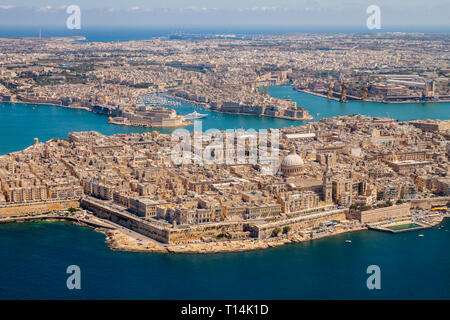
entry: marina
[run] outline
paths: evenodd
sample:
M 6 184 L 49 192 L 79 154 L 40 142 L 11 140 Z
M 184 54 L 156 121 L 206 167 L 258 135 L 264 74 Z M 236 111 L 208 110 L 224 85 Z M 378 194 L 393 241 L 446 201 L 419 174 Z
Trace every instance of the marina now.
M 174 100 L 167 97 L 161 93 L 147 92 L 149 93 L 142 94 L 138 96 L 136 103 L 138 105 L 145 105 L 158 107 L 159 106 L 173 107 L 177 107 L 181 106 L 181 102 L 177 101 Z

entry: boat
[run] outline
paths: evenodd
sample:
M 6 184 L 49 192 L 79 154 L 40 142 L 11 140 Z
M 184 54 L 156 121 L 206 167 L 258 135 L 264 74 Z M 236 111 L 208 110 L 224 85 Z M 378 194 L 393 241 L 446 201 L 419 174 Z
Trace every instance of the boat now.
M 420 237 L 421 237 L 425 236 L 422 234 L 417 235 Z
M 349 240 L 345 240 L 346 243 L 351 243 L 353 241 Z
M 197 113 L 195 110 L 194 112 L 189 114 L 185 115 L 185 119 L 188 120 L 199 119 L 204 118 L 208 116 L 208 114 L 203 114 Z

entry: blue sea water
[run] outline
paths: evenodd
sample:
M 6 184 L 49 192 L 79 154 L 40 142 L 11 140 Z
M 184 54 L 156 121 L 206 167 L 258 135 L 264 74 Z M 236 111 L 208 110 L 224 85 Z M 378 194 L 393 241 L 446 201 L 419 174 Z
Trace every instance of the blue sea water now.
M 211 299 L 450 299 L 450 257 L 448 249 L 450 242 L 450 222 L 447 218 L 439 227 L 424 230 L 395 234 L 372 231 L 361 231 L 308 242 L 251 252 L 202 255 L 198 254 L 190 255 L 155 254 L 110 251 L 105 242 L 105 236 L 88 228 L 62 222 L 41 222 L 0 225 L 0 299 Z M 81 290 L 68 290 L 66 286 L 66 270 L 69 265 L 78 265 L 81 270 Z M 379 265 L 381 273 L 381 290 L 369 290 L 366 285 L 369 265 Z M 418 237 L 420 233 L 425 237 Z
M 382 117 L 390 117 L 402 121 L 408 121 L 416 119 L 439 119 L 443 120 L 450 119 L 450 102 L 440 102 L 404 103 L 392 104 L 373 102 L 352 101 L 343 103 L 336 101 L 302 92 L 293 91 L 292 86 L 274 86 L 269 88 L 269 95 L 280 98 L 290 98 L 297 103 L 298 107 L 304 107 L 316 119 L 327 118 L 340 115 L 359 114 Z
M 418 237 L 419 231 L 397 234 L 392 234 L 364 231 L 303 243 L 265 250 L 241 253 L 197 255 L 148 254 L 111 251 L 105 244 L 103 235 L 86 228 L 67 223 L 46 222 L 0 225 L 0 299 L 22 298 L 45 299 L 119 299 L 369 299 L 450 299 L 450 255 L 448 249 L 450 242 L 450 224 L 447 218 L 440 228 L 421 230 L 425 237 Z M 127 127 L 108 124 L 107 117 L 84 111 L 51 106 L 0 103 L 0 155 L 30 146 L 35 136 L 44 141 L 56 137 L 65 138 L 70 131 L 95 130 L 108 134 L 149 131 L 153 129 Z M 295 91 L 289 86 L 270 87 L 270 95 L 283 98 L 289 97 L 310 111 L 317 118 L 354 113 L 378 116 L 389 116 L 402 121 L 420 118 L 449 119 L 450 103 L 390 104 L 354 102 L 341 103 Z M 302 124 L 301 122 L 261 117 L 223 114 L 200 110 L 209 116 L 202 121 L 203 129 L 260 128 L 279 127 Z M 82 291 L 73 291 L 66 289 L 66 267 L 74 264 L 80 266 L 82 274 Z M 366 268 L 373 264 L 381 266 L 381 290 L 368 290 L 366 286 Z M 183 115 L 199 108 L 184 102 L 176 110 Z M 159 131 L 170 133 L 172 129 L 165 128 Z M 352 243 L 345 243 L 348 238 Z
M 171 133 L 175 128 L 162 128 L 158 129 L 131 127 L 109 124 L 106 116 L 92 113 L 84 110 L 70 109 L 56 106 L 0 103 L 0 154 L 21 150 L 32 144 L 35 137 L 42 141 L 46 141 L 53 138 L 67 138 L 68 132 L 96 130 L 103 134 L 110 135 L 118 133 L 142 132 L 157 130 L 163 133 Z M 450 102 L 436 103 L 428 103 L 388 104 L 369 102 L 352 102 L 342 103 L 324 98 L 292 90 L 292 86 L 275 86 L 269 88 L 269 92 L 273 97 L 285 98 L 289 97 L 298 104 L 309 111 L 316 121 L 321 118 L 349 114 L 360 114 L 376 116 L 389 116 L 395 119 L 403 121 L 415 119 L 450 119 Z M 203 130 L 216 128 L 220 130 L 233 129 L 255 129 L 276 128 L 301 125 L 307 122 L 265 117 L 225 114 L 213 112 L 183 101 L 181 106 L 174 109 L 180 114 L 187 114 L 196 110 L 201 113 L 207 113 L 208 117 L 201 121 Z M 192 125 L 185 128 L 189 130 L 194 130 Z
M 46 105 L 11 103 L 0 103 L 0 155 L 24 149 L 32 144 L 34 136 L 44 142 L 54 138 L 67 138 L 68 132 L 94 130 L 107 135 L 120 133 L 143 132 L 156 130 L 165 133 L 170 133 L 176 128 L 149 128 L 133 127 L 109 124 L 107 116 L 92 113 L 88 111 Z M 187 114 L 196 110 L 201 113 L 207 113 L 208 117 L 201 121 L 202 130 L 214 128 L 221 130 L 229 129 L 252 128 L 256 130 L 264 128 L 277 128 L 292 125 L 298 125 L 299 122 L 281 119 L 240 115 L 224 114 L 209 111 L 183 101 L 181 106 L 174 109 L 180 114 Z M 191 131 L 195 127 L 192 125 L 185 128 Z
M 448 33 L 450 29 L 448 25 L 440 26 L 427 26 L 421 25 L 399 26 L 392 26 L 384 25 L 381 30 L 368 30 L 365 24 L 357 26 L 337 26 L 299 25 L 295 26 L 259 25 L 247 25 L 243 26 L 237 25 L 187 25 L 135 26 L 96 26 L 83 24 L 81 29 L 67 29 L 65 25 L 59 26 L 27 26 L 23 25 L 17 26 L 0 26 L 0 37 L 16 38 L 25 37 L 38 37 L 41 30 L 42 37 L 60 37 L 83 36 L 89 41 L 102 42 L 119 41 L 142 40 L 149 40 L 162 37 L 166 38 L 172 35 L 182 35 L 187 36 L 191 35 L 200 36 L 223 35 L 234 34 L 241 38 L 249 35 L 262 34 L 308 33 L 372 33 L 387 32 L 426 33 L 439 34 Z
M 111 251 L 106 245 L 104 236 L 87 228 L 61 222 L 43 222 L 0 225 L 0 299 L 250 299 L 450 299 L 450 223 L 447 218 L 439 228 L 396 234 L 362 231 L 309 242 L 252 252 L 205 255 L 148 254 Z M 34 136 L 44 141 L 54 138 L 66 138 L 70 131 L 96 130 L 104 134 L 139 132 L 155 130 L 107 124 L 107 117 L 80 110 L 67 109 L 51 106 L 0 103 L 0 155 L 19 150 L 32 144 Z M 290 86 L 270 87 L 270 95 L 283 98 L 289 97 L 305 108 L 317 119 L 324 117 L 357 113 L 375 116 L 388 116 L 402 121 L 416 119 L 450 119 L 450 103 L 388 104 L 361 102 L 341 103 L 293 91 Z M 367 30 L 342 29 L 290 28 L 264 30 L 260 28 L 191 28 L 181 27 L 159 28 L 94 28 L 84 27 L 81 31 L 43 27 L 42 32 L 43 37 L 80 35 L 87 37 L 87 41 L 117 41 L 151 39 L 180 33 L 187 34 L 235 33 L 240 34 L 298 32 L 367 32 Z M 276 128 L 302 123 L 282 119 L 222 114 L 201 110 L 209 116 L 202 121 L 203 129 Z M 73 263 L 81 267 L 82 290 L 68 290 L 66 286 L 66 268 Z M 39 32 L 39 27 L 12 28 L 1 27 L 0 37 L 37 37 Z M 366 268 L 374 264 L 381 267 L 381 290 L 368 290 L 366 286 Z M 406 27 L 382 31 L 448 32 L 448 27 L 422 30 Z M 181 114 L 188 114 L 197 108 L 184 102 L 177 110 Z M 169 134 L 173 129 L 158 129 Z

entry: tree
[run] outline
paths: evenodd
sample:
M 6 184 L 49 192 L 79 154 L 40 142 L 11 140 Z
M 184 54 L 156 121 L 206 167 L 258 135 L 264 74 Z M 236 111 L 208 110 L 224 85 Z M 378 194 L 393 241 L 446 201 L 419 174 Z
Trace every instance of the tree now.
M 73 213 L 77 212 L 77 209 L 72 207 L 68 209 L 69 213 L 73 214 Z

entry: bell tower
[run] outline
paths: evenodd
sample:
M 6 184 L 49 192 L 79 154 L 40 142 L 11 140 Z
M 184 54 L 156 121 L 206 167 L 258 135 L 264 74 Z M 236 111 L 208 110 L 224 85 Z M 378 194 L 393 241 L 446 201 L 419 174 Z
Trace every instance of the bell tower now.
M 323 201 L 327 204 L 331 204 L 332 202 L 332 188 L 331 173 L 329 169 L 329 165 L 330 159 L 329 161 L 329 156 L 327 153 L 326 158 L 326 169 L 323 178 L 323 184 L 322 189 L 323 187 Z

